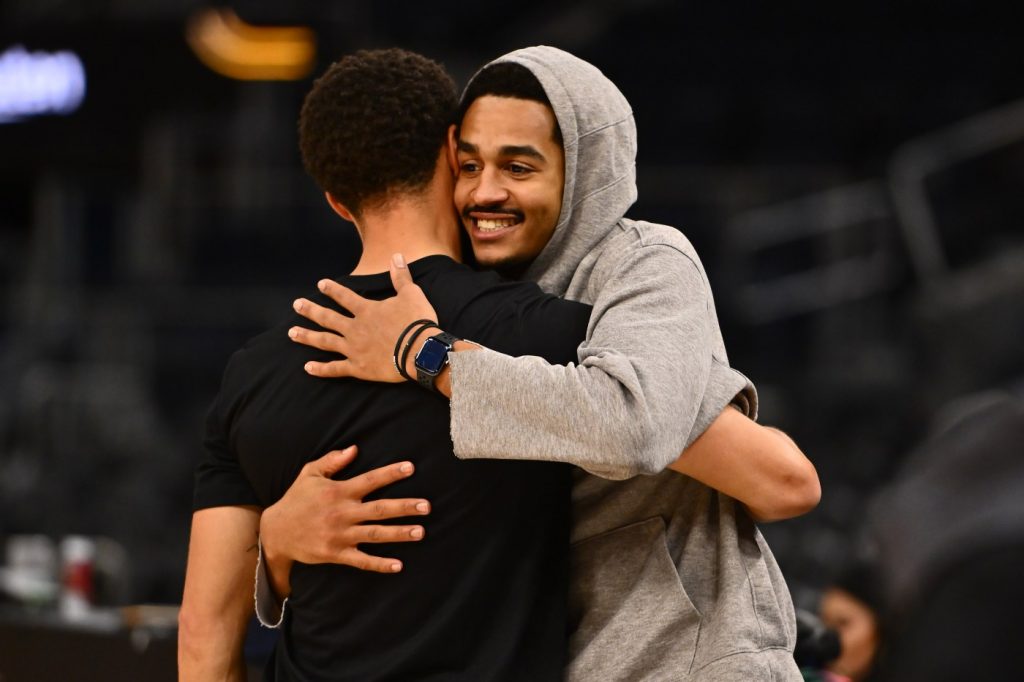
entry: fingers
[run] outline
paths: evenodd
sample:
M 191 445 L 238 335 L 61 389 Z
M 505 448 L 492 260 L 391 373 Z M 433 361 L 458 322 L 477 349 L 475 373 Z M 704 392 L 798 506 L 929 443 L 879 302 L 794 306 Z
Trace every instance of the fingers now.
M 384 573 L 396 573 L 402 571 L 402 562 L 393 558 L 385 558 L 369 555 L 357 549 L 352 548 L 343 551 L 339 556 L 337 563 L 351 566 L 363 570 Z
M 337 360 L 339 361 L 323 362 L 310 361 L 304 364 L 304 370 L 310 375 L 322 378 L 337 378 L 354 376 L 351 364 L 348 360 Z
M 412 516 L 421 516 L 430 513 L 430 505 L 428 501 L 423 499 L 382 499 L 367 501 L 362 504 L 356 517 L 360 522 L 365 521 L 381 520 Z
M 407 461 L 392 464 L 375 469 L 355 477 L 346 482 L 353 495 L 361 499 L 370 493 L 392 483 L 412 475 L 414 468 L 412 463 Z
M 319 332 L 299 327 L 293 327 L 288 330 L 288 335 L 290 339 L 298 343 L 322 350 L 334 353 L 343 354 L 345 346 L 344 337 L 332 332 Z
M 308 463 L 303 468 L 303 473 L 307 475 L 317 475 L 325 477 L 330 477 L 352 462 L 357 453 L 357 446 L 352 445 L 341 450 L 330 451 L 318 459 Z
M 349 318 L 334 310 L 326 308 L 304 298 L 293 301 L 293 307 L 296 312 L 324 328 L 344 336 L 348 326 Z
M 400 292 L 404 287 L 413 283 L 412 275 L 405 262 L 403 255 L 400 253 L 395 253 L 392 257 L 389 269 L 391 280 L 396 292 Z
M 353 544 L 372 543 L 384 543 L 413 542 L 421 540 L 425 534 L 424 527 L 417 526 L 363 525 L 352 527 L 349 535 L 352 539 Z
M 342 307 L 357 316 L 365 305 L 371 301 L 360 296 L 351 290 L 330 279 L 323 279 L 318 282 L 318 289 L 329 297 Z

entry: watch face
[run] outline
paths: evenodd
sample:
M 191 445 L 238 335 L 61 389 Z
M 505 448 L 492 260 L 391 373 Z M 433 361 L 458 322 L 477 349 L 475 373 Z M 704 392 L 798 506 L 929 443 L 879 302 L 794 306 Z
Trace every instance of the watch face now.
M 450 347 L 437 339 L 430 337 L 425 343 L 415 358 L 415 366 L 427 374 L 436 375 L 442 370 L 445 364 Z

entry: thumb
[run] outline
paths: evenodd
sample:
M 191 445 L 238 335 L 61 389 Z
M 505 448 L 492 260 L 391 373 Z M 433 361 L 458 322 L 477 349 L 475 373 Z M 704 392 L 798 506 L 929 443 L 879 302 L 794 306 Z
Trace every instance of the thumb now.
M 400 293 L 404 287 L 413 284 L 412 275 L 405 262 L 404 256 L 400 253 L 395 253 L 392 257 L 389 270 L 392 283 L 397 293 Z
M 314 474 L 329 478 L 353 461 L 357 452 L 357 446 L 353 445 L 341 450 L 336 450 L 329 452 L 313 462 L 311 469 Z

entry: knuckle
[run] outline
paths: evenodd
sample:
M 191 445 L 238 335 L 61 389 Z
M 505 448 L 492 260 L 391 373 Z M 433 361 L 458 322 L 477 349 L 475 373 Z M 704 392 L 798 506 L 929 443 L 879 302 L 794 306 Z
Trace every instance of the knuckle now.
M 365 474 L 364 482 L 366 486 L 371 489 L 375 489 L 381 485 L 379 473 L 375 470 Z

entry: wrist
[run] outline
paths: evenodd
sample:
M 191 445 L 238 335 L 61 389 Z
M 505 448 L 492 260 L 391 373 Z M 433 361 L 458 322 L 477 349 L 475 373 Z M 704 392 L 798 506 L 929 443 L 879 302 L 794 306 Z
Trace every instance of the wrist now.
M 434 379 L 434 389 L 439 393 L 448 398 L 452 397 L 451 378 L 452 369 L 449 362 Z M 474 342 L 460 339 L 453 344 L 449 354 L 467 351 L 480 350 L 483 348 Z
M 435 321 L 428 319 L 418 319 L 407 325 L 398 337 L 393 352 L 393 363 L 396 370 L 406 381 L 413 381 L 413 375 L 407 371 L 407 359 L 417 338 L 427 329 L 438 327 Z
M 415 343 L 410 346 L 410 351 L 407 357 L 405 366 L 404 367 L 406 374 L 414 380 L 416 376 L 415 357 L 421 350 L 426 341 L 427 336 L 421 336 Z
M 263 573 L 267 580 L 271 593 L 279 600 L 286 599 L 290 593 L 290 572 L 293 560 L 280 550 L 275 541 L 276 537 L 274 529 L 277 516 L 275 508 L 271 506 L 264 511 L 260 521 L 260 549 L 264 566 Z
M 279 547 L 277 543 L 278 536 L 276 532 L 276 524 L 278 517 L 276 505 L 272 505 L 264 510 L 260 517 L 259 532 L 260 545 L 264 560 L 268 562 L 279 562 L 283 558 L 279 551 Z
M 436 382 L 438 378 L 448 366 L 451 352 L 455 344 L 462 340 L 457 337 L 439 329 L 437 333 L 427 338 L 421 345 L 415 357 L 415 365 L 417 382 L 423 387 L 432 391 L 437 391 Z
M 408 352 L 404 357 L 405 362 L 404 369 L 414 383 L 417 377 L 416 358 L 429 338 L 437 333 L 440 333 L 440 328 L 436 327 L 430 328 L 426 328 L 410 343 Z

